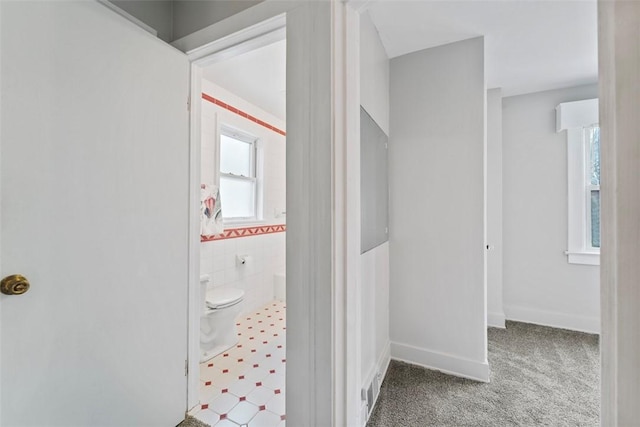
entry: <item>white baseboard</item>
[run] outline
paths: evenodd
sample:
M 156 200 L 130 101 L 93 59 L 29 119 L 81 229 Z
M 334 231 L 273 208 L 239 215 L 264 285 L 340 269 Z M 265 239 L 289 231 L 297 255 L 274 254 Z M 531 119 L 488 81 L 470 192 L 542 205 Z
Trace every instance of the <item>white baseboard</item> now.
M 380 386 L 385 377 L 391 360 L 391 342 L 387 340 L 385 347 L 378 360 L 376 367 L 379 374 L 380 372 Z
M 592 317 L 572 315 L 564 313 L 548 311 L 519 306 L 508 305 L 503 308 L 505 308 L 506 319 L 511 320 L 571 330 L 596 334 L 600 334 L 600 319 L 596 317 Z
M 388 341 L 383 350 L 379 356 L 376 364 L 370 372 L 368 373 L 364 383 L 361 388 L 363 389 L 367 388 L 375 376 L 378 376 L 378 383 L 381 388 L 383 379 L 385 378 L 391 360 L 390 353 L 390 347 L 391 343 Z M 367 423 L 369 414 L 367 413 L 366 406 L 366 401 L 365 403 L 365 409 L 361 411 L 361 419 L 363 427 Z M 379 397 L 379 390 L 377 390 L 375 396 L 372 406 L 374 407 Z
M 390 347 L 391 343 L 388 341 L 383 350 L 378 357 L 375 365 L 374 365 L 363 379 L 363 383 L 361 388 L 366 388 L 372 381 L 374 377 L 379 374 L 379 384 L 381 384 L 388 369 L 391 358 L 390 355 Z
M 483 382 L 489 382 L 489 367 L 488 362 L 480 362 L 448 354 L 438 352 L 416 347 L 410 345 L 393 342 L 391 344 L 391 359 L 401 361 L 431 369 L 440 371 L 444 373 Z
M 504 329 L 505 327 L 505 322 L 506 318 L 504 313 L 502 312 L 489 312 L 487 315 L 487 325 L 490 327 L 500 328 Z

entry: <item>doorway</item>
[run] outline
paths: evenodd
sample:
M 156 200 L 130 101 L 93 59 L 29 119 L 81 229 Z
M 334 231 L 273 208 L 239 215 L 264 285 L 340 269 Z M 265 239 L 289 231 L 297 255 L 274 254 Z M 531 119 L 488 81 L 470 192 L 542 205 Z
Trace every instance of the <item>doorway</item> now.
M 259 37 L 250 48 L 232 46 L 222 55 L 210 55 L 199 64 L 200 97 L 194 98 L 200 109 L 200 266 L 200 304 L 193 307 L 200 312 L 200 349 L 190 354 L 198 363 L 198 380 L 197 403 L 189 413 L 210 426 L 224 419 L 239 425 L 277 426 L 285 420 L 286 317 L 286 41 L 283 28 L 267 35 Z M 213 309 L 219 302 L 225 306 Z
M 346 77 L 342 52 L 334 46 L 332 34 L 339 30 L 332 23 L 341 21 L 348 8 L 322 2 L 297 2 L 272 4 L 266 1 L 251 8 L 251 13 L 237 15 L 172 44 L 186 54 L 192 63 L 192 100 L 199 99 L 202 93 L 199 84 L 203 67 L 232 55 L 258 47 L 271 36 L 282 40 L 286 22 L 287 48 L 287 72 L 286 217 L 287 341 L 296 343 L 286 351 L 286 377 L 287 399 L 296 405 L 287 405 L 287 420 L 306 425 L 327 425 L 346 418 L 345 390 L 353 390 L 348 399 L 359 399 L 358 389 L 350 385 L 352 380 L 343 369 L 347 364 L 342 331 L 346 331 L 345 298 L 349 298 L 343 287 L 346 270 L 343 262 L 345 233 L 341 232 L 345 219 L 342 206 L 346 182 L 344 176 L 332 177 L 335 165 L 344 161 L 346 143 L 344 117 L 331 114 L 334 108 L 344 109 L 346 98 L 336 89 Z M 190 204 L 193 210 L 190 233 L 190 307 L 200 307 L 199 288 L 200 232 L 199 228 L 200 176 L 200 114 L 198 102 L 191 102 L 191 139 Z M 191 355 L 198 352 L 200 311 L 190 310 L 189 351 Z M 198 376 L 188 375 L 188 408 L 197 405 Z M 199 372 L 196 358 L 189 357 L 189 372 Z

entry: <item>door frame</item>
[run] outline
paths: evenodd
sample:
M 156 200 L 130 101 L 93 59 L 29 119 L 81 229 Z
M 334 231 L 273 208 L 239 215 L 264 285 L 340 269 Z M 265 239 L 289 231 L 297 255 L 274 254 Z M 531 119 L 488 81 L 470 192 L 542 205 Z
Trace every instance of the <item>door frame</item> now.
M 200 293 L 200 210 L 201 158 L 201 85 L 203 70 L 206 66 L 286 38 L 286 14 L 281 14 L 258 24 L 244 29 L 187 53 L 187 57 L 191 63 L 190 100 L 190 145 L 189 149 L 190 165 L 189 190 L 190 215 L 189 234 L 188 338 L 187 383 L 187 412 L 199 404 L 199 375 L 201 298 Z
M 640 295 L 637 291 L 637 285 L 640 278 L 640 270 L 636 261 L 640 252 L 640 243 L 635 239 L 640 229 L 637 219 L 640 212 L 640 201 L 637 190 L 640 162 L 637 147 L 640 130 L 636 119 L 640 106 L 637 95 L 640 88 L 637 78 L 632 78 L 640 65 L 638 46 L 637 26 L 640 21 L 640 4 L 621 0 L 598 0 L 599 119 L 603 144 L 601 148 L 602 183 L 601 220 L 601 241 L 602 245 L 600 279 L 601 301 L 601 426 L 634 425 L 640 416 L 640 408 L 637 404 L 637 396 L 640 390 L 640 368 L 637 363 L 637 354 L 640 349 L 640 340 L 636 329 L 640 316 L 638 309 L 640 305 Z
M 338 1 L 324 2 L 264 2 L 176 41 L 171 44 L 186 53 L 191 63 L 190 185 L 191 221 L 189 229 L 189 325 L 188 340 L 189 368 L 187 401 L 190 409 L 198 403 L 199 366 L 194 355 L 199 353 L 199 260 L 200 246 L 199 223 L 200 151 L 200 66 L 244 49 L 249 50 L 278 33 L 286 25 L 296 43 L 287 43 L 287 103 L 306 113 L 287 121 L 288 140 L 296 143 L 287 145 L 287 158 L 292 154 L 289 147 L 296 147 L 295 156 L 303 155 L 309 162 L 308 169 L 287 160 L 287 206 L 288 218 L 287 247 L 288 340 L 297 343 L 287 348 L 287 401 L 287 420 L 297 425 L 352 425 L 354 420 L 359 420 L 360 398 L 360 359 L 359 314 L 346 309 L 359 306 L 359 226 L 359 204 L 352 202 L 359 197 L 359 178 L 359 151 L 353 151 L 353 143 L 359 142 L 359 75 L 346 69 L 360 61 L 345 54 L 358 52 L 359 28 L 349 28 L 348 23 L 359 23 L 354 5 Z M 319 51 L 325 61 L 316 60 Z M 309 207 L 322 205 L 324 210 Z M 309 286 L 295 286 L 304 282 Z M 301 181 L 307 190 L 300 188 Z

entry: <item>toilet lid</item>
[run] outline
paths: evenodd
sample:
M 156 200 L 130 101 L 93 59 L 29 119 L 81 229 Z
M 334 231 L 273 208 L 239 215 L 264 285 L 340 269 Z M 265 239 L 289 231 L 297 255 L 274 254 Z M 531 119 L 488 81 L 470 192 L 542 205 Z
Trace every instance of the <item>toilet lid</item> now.
M 240 301 L 244 296 L 244 291 L 239 289 L 233 288 L 217 288 L 206 292 L 206 305 L 210 308 L 219 308 L 227 306 L 232 305 Z

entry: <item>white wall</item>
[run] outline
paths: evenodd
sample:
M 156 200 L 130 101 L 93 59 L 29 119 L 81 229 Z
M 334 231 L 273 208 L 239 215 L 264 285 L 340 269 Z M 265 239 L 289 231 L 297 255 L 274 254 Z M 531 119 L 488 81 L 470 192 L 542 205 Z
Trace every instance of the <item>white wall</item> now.
M 361 255 L 361 307 L 362 311 L 361 340 L 362 361 L 360 366 L 362 382 L 362 387 L 367 387 L 375 375 L 379 374 L 383 377 L 390 359 L 389 318 L 389 242 L 385 243 Z
M 274 299 L 273 288 L 274 274 L 284 274 L 286 267 L 285 247 L 286 233 L 278 233 L 203 242 L 201 244 L 201 274 L 208 274 L 211 278 L 210 287 L 219 286 L 232 286 L 245 290 L 244 312 L 248 313 Z M 258 224 L 286 224 L 286 217 L 280 214 L 286 210 L 286 137 L 208 101 L 202 99 L 202 110 L 201 167 L 202 183 L 208 184 L 217 183 L 217 156 L 216 141 L 220 125 L 229 125 L 259 138 L 263 153 L 264 219 Z M 285 131 L 285 124 L 280 120 L 209 81 L 202 80 L 202 91 L 207 94 L 270 124 Z M 250 255 L 247 265 L 236 266 L 236 255 Z M 251 224 L 236 224 L 224 228 L 235 228 L 248 226 Z M 224 210 L 224 199 L 222 205 Z
M 504 252 L 503 281 L 504 307 L 507 318 L 565 328 L 595 332 L 599 331 L 600 316 L 599 303 L 599 266 L 569 264 L 564 252 L 567 248 L 567 149 L 566 132 L 555 133 L 555 107 L 560 103 L 597 97 L 597 84 L 503 98 L 503 232 Z
M 487 254 L 487 321 L 489 326 L 498 327 L 505 327 L 505 316 L 503 308 L 503 246 L 502 181 L 502 100 L 501 88 L 487 90 L 487 151 L 486 155 L 487 193 L 487 244 L 489 248 Z
M 390 71 L 390 127 L 389 168 L 391 199 L 390 208 L 390 325 L 392 357 L 480 380 L 488 380 L 486 313 L 484 269 L 484 157 L 486 92 L 484 73 L 484 38 L 476 38 L 417 52 L 392 59 Z
M 375 374 L 383 376 L 389 361 L 389 243 L 385 243 L 361 255 L 361 334 L 361 373 L 362 387 L 367 387 Z M 377 31 L 368 13 L 363 13 L 360 18 L 360 103 L 387 135 L 389 134 L 389 61 Z
M 388 136 L 389 130 L 389 59 L 383 46 L 377 29 L 374 25 L 368 12 L 364 12 L 360 18 L 360 84 L 361 88 L 360 95 L 360 103 Z

